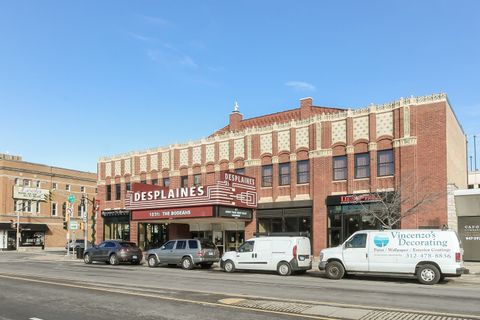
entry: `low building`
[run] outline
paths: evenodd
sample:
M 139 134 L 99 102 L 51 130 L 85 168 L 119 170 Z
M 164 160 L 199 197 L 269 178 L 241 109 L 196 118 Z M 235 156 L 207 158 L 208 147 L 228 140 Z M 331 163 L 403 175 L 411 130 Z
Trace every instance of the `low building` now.
M 96 174 L 23 161 L 21 157 L 4 154 L 0 154 L 0 250 L 16 249 L 17 223 L 19 221 L 20 240 L 19 238 L 20 249 L 34 248 L 39 249 L 53 249 L 64 248 L 66 243 L 66 231 L 64 227 L 64 216 L 67 210 L 67 198 L 71 195 L 76 199 L 72 206 L 71 220 L 81 222 L 80 200 L 83 195 L 91 200 L 96 196 Z M 84 239 L 83 231 L 71 231 L 77 239 Z
M 458 190 L 455 191 L 455 205 L 458 218 L 458 231 L 464 250 L 464 260 L 469 261 L 480 261 L 480 188 L 474 188 L 476 189 Z
M 453 190 L 467 188 L 466 160 L 466 138 L 445 94 L 406 98 L 381 105 L 374 105 L 356 110 L 314 106 L 311 98 L 302 99 L 298 108 L 244 120 L 236 105 L 230 115 L 229 124 L 201 140 L 101 158 L 98 163 L 98 196 L 103 219 L 98 220 L 98 239 L 122 238 L 137 242 L 144 248 L 158 245 L 170 237 L 208 237 L 224 247 L 233 248 L 235 243 L 255 235 L 306 235 L 311 238 L 314 254 L 324 247 L 338 245 L 356 230 L 378 228 L 379 222 L 362 214 L 363 208 L 378 209 L 378 193 L 393 195 L 402 193 L 401 211 L 406 212 L 431 195 L 435 195 L 417 207 L 414 214 L 406 215 L 396 227 L 409 228 L 440 228 L 446 225 L 456 228 L 457 219 L 454 206 L 449 205 L 453 200 Z M 251 218 L 224 221 L 218 213 L 212 213 L 208 221 L 200 218 L 177 217 L 158 215 L 153 219 L 138 219 L 138 208 L 130 207 L 133 184 L 156 185 L 166 190 L 220 184 L 224 171 L 255 178 L 258 202 Z M 200 201 L 188 206 L 202 206 Z
M 470 171 L 468 174 L 468 189 L 480 189 L 480 171 Z

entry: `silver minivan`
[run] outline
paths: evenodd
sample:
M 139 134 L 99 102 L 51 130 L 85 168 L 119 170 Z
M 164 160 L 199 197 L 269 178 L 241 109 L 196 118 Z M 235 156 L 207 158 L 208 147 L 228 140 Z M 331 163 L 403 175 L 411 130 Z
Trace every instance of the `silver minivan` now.
M 184 269 L 192 269 L 196 266 L 207 269 L 211 267 L 213 263 L 219 261 L 219 251 L 213 242 L 208 240 L 188 239 L 179 239 L 168 241 L 159 248 L 148 250 L 146 254 L 148 266 L 151 267 L 155 267 L 161 264 L 164 265 L 180 265 Z

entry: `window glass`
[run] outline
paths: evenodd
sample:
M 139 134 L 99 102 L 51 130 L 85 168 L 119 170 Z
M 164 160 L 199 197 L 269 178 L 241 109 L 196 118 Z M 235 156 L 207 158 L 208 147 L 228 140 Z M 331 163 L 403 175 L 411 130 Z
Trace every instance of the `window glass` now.
M 112 189 L 111 185 L 107 185 L 106 188 L 106 201 L 111 201 L 111 193 Z
M 170 186 L 170 182 L 169 178 L 163 178 L 163 185 L 164 187 L 168 187 Z
M 121 247 L 131 248 L 135 248 L 138 246 L 135 243 L 131 242 L 121 242 L 119 243 Z
M 300 184 L 309 183 L 309 160 L 304 160 L 300 161 L 297 161 L 297 184 Z
M 210 241 L 202 240 L 201 241 L 201 247 L 205 249 L 215 249 L 216 247 L 214 243 Z
M 252 252 L 254 247 L 254 241 L 247 241 L 240 246 L 238 250 L 240 252 Z
M 107 242 L 106 245 L 107 248 L 112 248 L 116 247 L 116 244 L 113 242 Z
M 349 248 L 366 248 L 366 244 L 367 234 L 365 234 L 361 233 L 363 234 L 358 234 L 356 235 L 348 241 L 346 245 L 348 249 Z
M 52 185 L 52 189 L 57 189 L 58 188 L 58 184 L 57 183 L 53 183 Z
M 245 168 L 239 168 L 235 169 L 235 172 L 236 174 L 245 175 Z
M 386 176 L 393 175 L 394 173 L 394 165 L 393 150 L 381 150 L 383 151 L 378 151 L 377 155 L 378 161 L 378 176 Z
M 355 178 L 357 179 L 364 178 L 368 178 L 370 175 L 370 165 L 369 154 L 367 153 L 364 153 L 360 154 L 355 154 Z
M 51 206 L 51 215 L 53 216 L 57 216 L 57 203 L 52 203 Z
M 68 184 L 66 184 L 65 189 L 66 191 L 70 191 L 71 190 L 71 186 Z
M 188 243 L 189 249 L 198 249 L 198 242 L 195 240 L 189 240 Z
M 109 242 L 104 242 L 100 244 L 99 247 L 99 248 L 103 248 L 107 247 L 107 243 Z
M 181 176 L 181 187 L 187 187 L 188 185 L 188 176 Z
M 337 157 L 333 157 L 333 180 L 346 180 L 347 178 L 347 157 L 345 156 L 335 156 Z
M 289 185 L 290 183 L 290 163 L 280 163 L 279 166 L 279 185 Z
M 80 190 L 83 194 L 85 192 L 85 188 L 86 187 L 82 186 L 81 185 Z
M 199 186 L 201 183 L 201 174 L 196 174 L 193 176 L 194 180 L 194 186 Z
M 272 185 L 272 173 L 273 175 L 272 165 L 266 165 L 262 166 L 262 187 L 271 187 Z
M 152 179 L 151 182 L 152 185 L 158 185 L 158 179 Z
M 175 242 L 176 241 L 171 241 L 167 242 L 164 246 L 164 249 L 169 250 L 173 249 Z
M 176 249 L 182 249 L 182 250 L 186 248 L 186 241 L 182 240 L 178 241 L 177 240 Z
M 121 198 L 121 184 L 116 184 L 115 187 L 115 200 L 120 200 Z

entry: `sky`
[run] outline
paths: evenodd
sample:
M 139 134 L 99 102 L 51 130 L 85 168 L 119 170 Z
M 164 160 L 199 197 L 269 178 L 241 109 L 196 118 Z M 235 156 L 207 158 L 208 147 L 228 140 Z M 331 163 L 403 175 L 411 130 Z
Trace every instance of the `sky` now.
M 480 1 L 281 1 L 14 1 L 0 0 L 0 153 L 20 155 L 27 161 L 93 172 L 100 157 L 201 139 L 228 124 L 228 117 L 236 100 L 245 119 L 298 107 L 301 97 L 313 97 L 314 105 L 347 108 L 361 108 L 373 103 L 382 104 L 406 97 L 446 92 L 472 148 L 474 135 L 478 135 L 478 166 L 480 170 Z

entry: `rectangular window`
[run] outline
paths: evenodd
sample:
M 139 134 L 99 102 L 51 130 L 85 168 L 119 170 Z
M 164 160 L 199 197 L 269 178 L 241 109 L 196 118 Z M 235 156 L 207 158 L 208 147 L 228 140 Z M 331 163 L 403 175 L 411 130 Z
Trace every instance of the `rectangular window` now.
M 355 177 L 356 179 L 367 178 L 370 176 L 370 165 L 369 154 L 367 153 L 363 153 L 361 154 L 355 154 L 354 160 L 355 162 Z
M 30 187 L 31 183 L 31 181 L 30 180 L 24 179 L 23 182 L 23 186 L 28 187 Z
M 141 182 L 139 183 L 145 184 L 148 182 L 145 180 L 141 180 Z
M 121 184 L 116 184 L 115 187 L 115 200 L 120 200 L 121 198 Z
M 377 155 L 378 159 L 378 176 L 390 176 L 394 174 L 394 166 L 393 151 L 391 148 L 390 150 L 386 150 L 378 151 Z
M 85 187 L 83 186 L 80 187 L 80 192 L 85 193 Z
M 263 166 L 262 167 L 262 187 L 272 187 L 272 178 L 273 172 L 272 165 L 265 165 Z
M 58 212 L 57 214 L 57 203 L 51 203 L 51 215 L 53 216 L 57 216 Z
M 52 189 L 55 190 L 58 188 L 58 184 L 56 183 L 52 183 Z
M 17 186 L 21 185 L 21 179 L 19 178 L 15 178 L 15 185 Z
M 106 188 L 106 201 L 111 201 L 111 195 L 112 187 L 111 185 L 107 185 Z
M 77 207 L 77 217 L 82 217 L 82 207 L 80 203 Z
M 65 189 L 67 191 L 71 191 L 71 186 L 68 184 L 66 184 Z
M 158 179 L 152 179 L 151 182 L 152 185 L 158 185 Z
M 309 183 L 309 160 L 300 160 L 302 161 L 297 161 L 297 184 L 302 184 Z
M 38 201 L 36 202 L 35 203 L 35 213 L 39 214 L 40 212 L 41 204 L 42 203 Z
M 201 183 L 201 174 L 196 174 L 193 176 L 194 180 L 194 186 L 199 186 Z
M 126 188 L 126 191 L 130 191 L 131 189 L 131 183 L 129 182 L 125 184 Z
M 280 163 L 279 166 L 279 185 L 290 185 L 290 164 L 289 162 L 287 163 Z
M 22 211 L 27 212 L 32 212 L 32 201 L 28 200 L 29 201 L 24 201 L 23 207 L 24 205 L 24 210 Z
M 35 183 L 35 187 L 40 188 L 41 184 L 41 183 L 38 179 Z
M 163 186 L 165 187 L 169 187 L 170 185 L 170 181 L 168 177 L 167 178 L 163 178 Z
M 188 176 L 181 176 L 181 181 L 179 182 L 181 182 L 180 186 L 183 187 L 187 187 L 188 185 Z
M 245 175 L 245 168 L 236 168 L 235 171 L 236 174 Z
M 335 156 L 337 157 L 333 157 L 333 179 L 334 181 L 341 180 L 346 180 L 347 178 L 347 156 Z

